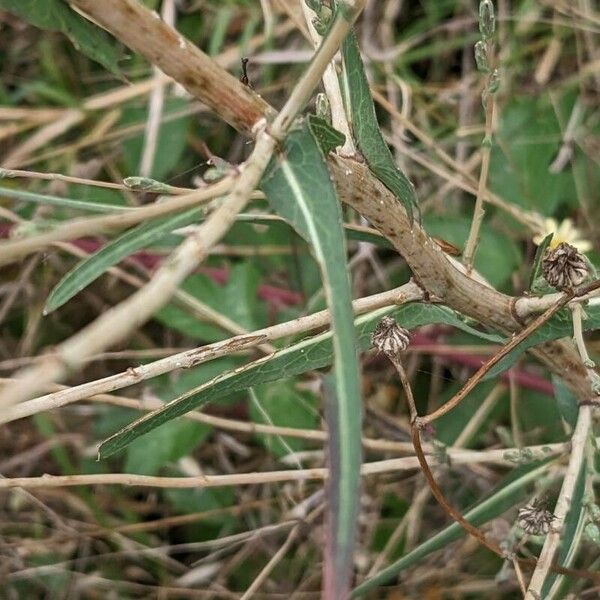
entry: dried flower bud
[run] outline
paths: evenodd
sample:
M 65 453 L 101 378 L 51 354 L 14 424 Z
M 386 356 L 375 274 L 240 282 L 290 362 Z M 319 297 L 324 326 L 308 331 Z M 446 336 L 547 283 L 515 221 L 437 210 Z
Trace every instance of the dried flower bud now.
M 542 262 L 542 269 L 545 280 L 552 286 L 558 289 L 571 288 L 580 284 L 584 281 L 589 272 L 589 267 L 587 261 L 577 249 L 566 242 L 562 242 L 555 249 L 548 251 Z
M 382 318 L 376 327 L 372 335 L 371 341 L 373 346 L 380 352 L 391 358 L 398 356 L 398 354 L 406 349 L 410 340 L 410 335 L 408 331 L 397 324 L 394 318 L 387 316 Z
M 492 0 L 481 0 L 479 7 L 479 25 L 480 31 L 484 39 L 488 39 L 493 36 L 495 29 L 495 19 L 494 6 Z
M 555 518 L 554 514 L 547 510 L 544 499 L 536 499 L 533 502 L 518 510 L 517 525 L 527 533 L 535 535 L 544 535 L 548 533 Z

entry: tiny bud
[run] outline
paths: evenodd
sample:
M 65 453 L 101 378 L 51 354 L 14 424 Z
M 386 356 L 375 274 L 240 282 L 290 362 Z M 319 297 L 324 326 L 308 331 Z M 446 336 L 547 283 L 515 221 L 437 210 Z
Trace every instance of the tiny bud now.
M 408 331 L 397 324 L 394 318 L 387 316 L 381 319 L 374 331 L 371 338 L 372 346 L 390 358 L 394 358 L 407 348 L 410 341 L 410 335 Z
M 555 518 L 554 514 L 547 510 L 545 503 L 542 499 L 536 499 L 530 504 L 518 510 L 517 525 L 527 533 L 535 535 L 544 535 L 548 533 Z
M 579 285 L 585 280 L 589 273 L 589 266 L 584 256 L 574 247 L 563 241 L 554 249 L 547 252 L 542 262 L 542 270 L 544 278 L 549 284 L 557 289 L 571 288 Z
M 487 55 L 487 51 L 486 44 L 483 40 L 479 40 L 475 45 L 474 52 L 477 69 L 482 72 L 486 73 L 490 71 Z
M 316 113 L 317 116 L 323 119 L 328 123 L 331 124 L 331 109 L 329 101 L 327 97 L 324 93 L 317 94 L 315 103 Z
M 488 90 L 489 94 L 495 94 L 498 90 L 500 86 L 500 77 L 498 69 L 494 69 L 490 76 L 489 75 Z
M 323 20 L 321 18 L 315 17 L 316 18 L 312 19 L 312 23 L 315 29 L 320 36 L 324 37 L 326 34 L 328 30 L 328 23 L 327 23 Z
M 495 19 L 494 6 L 492 0 L 481 0 L 479 7 L 479 25 L 480 31 L 484 39 L 488 39 L 493 36 L 495 29 Z

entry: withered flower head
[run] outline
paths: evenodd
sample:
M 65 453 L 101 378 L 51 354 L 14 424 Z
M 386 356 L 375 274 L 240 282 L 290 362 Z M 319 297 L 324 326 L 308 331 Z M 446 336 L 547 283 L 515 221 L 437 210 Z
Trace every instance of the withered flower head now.
M 554 514 L 547 510 L 545 501 L 542 499 L 537 499 L 518 510 L 517 525 L 527 533 L 535 535 L 544 535 L 548 533 L 551 525 L 555 518 Z
M 584 257 L 576 248 L 565 242 L 558 245 L 555 249 L 549 251 L 545 256 L 542 263 L 543 276 L 549 284 L 558 289 L 571 288 L 581 284 L 585 279 L 589 272 L 589 267 Z
M 371 338 L 372 346 L 389 357 L 395 357 L 407 348 L 410 340 L 410 335 L 408 331 L 397 324 L 394 318 L 387 316 L 381 319 L 374 331 Z

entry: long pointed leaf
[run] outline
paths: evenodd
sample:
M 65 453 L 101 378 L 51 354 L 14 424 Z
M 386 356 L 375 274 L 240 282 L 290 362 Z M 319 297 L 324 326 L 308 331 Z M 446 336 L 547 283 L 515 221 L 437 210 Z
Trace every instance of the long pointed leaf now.
M 79 263 L 61 279 L 50 294 L 46 302 L 44 313 L 48 314 L 63 305 L 113 266 L 131 254 L 156 242 L 175 229 L 186 226 L 199 220 L 203 213 L 203 208 L 195 208 L 188 211 L 160 219 L 156 219 L 140 225 L 128 231 L 107 244 L 102 248 Z
M 412 222 L 413 216 L 413 211 L 418 209 L 418 201 L 413 185 L 405 175 L 396 165 L 391 152 L 384 139 L 378 124 L 373 100 L 355 36 L 351 31 L 344 41 L 342 48 L 342 54 L 344 62 L 344 86 L 346 98 L 349 105 L 351 125 L 358 147 L 363 155 L 370 169 L 375 175 L 402 203 Z
M 289 377 L 331 365 L 333 358 L 332 333 L 328 331 L 319 335 L 305 339 L 274 354 L 245 365 L 237 370 L 220 375 L 205 384 L 194 388 L 171 401 L 163 407 L 152 412 L 130 424 L 103 442 L 99 450 L 101 459 L 111 455 L 125 447 L 134 440 L 164 423 L 196 409 L 201 409 L 211 402 L 256 385 Z M 369 347 L 371 335 L 375 327 L 382 317 L 390 314 L 408 330 L 426 324 L 441 323 L 453 326 L 493 343 L 498 343 L 502 339 L 478 331 L 470 327 L 457 317 L 455 313 L 446 307 L 424 304 L 411 304 L 400 307 L 386 307 L 358 317 L 354 323 L 359 350 L 364 350 Z
M 273 160 L 262 181 L 261 187 L 278 214 L 289 221 L 296 230 L 311 246 L 320 268 L 333 328 L 333 347 L 335 394 L 329 394 L 327 400 L 335 405 L 328 408 L 328 414 L 334 418 L 328 423 L 335 445 L 330 451 L 330 491 L 329 518 L 331 530 L 325 564 L 325 585 L 332 597 L 345 597 L 349 590 L 353 551 L 359 506 L 360 466 L 362 461 L 361 446 L 362 403 L 356 338 L 354 329 L 349 276 L 346 267 L 346 249 L 341 210 L 323 154 L 306 121 L 303 127 L 291 132 L 286 139 L 284 156 Z

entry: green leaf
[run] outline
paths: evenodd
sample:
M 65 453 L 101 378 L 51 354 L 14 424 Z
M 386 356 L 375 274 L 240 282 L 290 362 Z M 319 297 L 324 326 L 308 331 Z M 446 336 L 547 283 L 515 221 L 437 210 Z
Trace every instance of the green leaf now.
M 260 278 L 258 270 L 249 262 L 241 262 L 232 268 L 230 277 L 225 285 L 220 284 L 203 274 L 195 274 L 187 278 L 180 287 L 186 292 L 241 326 L 248 330 L 253 330 L 261 327 L 265 320 L 262 310 L 266 310 L 265 305 L 257 301 L 257 290 Z M 195 315 L 181 308 L 175 303 L 170 303 L 155 314 L 154 318 L 165 325 L 182 333 L 187 336 L 207 342 L 221 341 L 227 337 L 227 333 L 220 327 L 210 322 L 202 321 Z
M 555 158 L 562 140 L 562 134 L 554 108 L 547 97 L 528 97 L 516 98 L 503 108 L 499 128 L 492 151 L 489 176 L 491 190 L 526 208 L 536 210 L 545 215 L 553 215 L 562 203 L 569 203 L 571 198 L 577 198 L 573 175 L 571 169 L 565 169 L 558 173 L 549 172 L 549 167 Z M 571 114 L 570 108 L 567 115 Z
M 318 428 L 320 419 L 316 406 L 316 397 L 310 392 L 297 390 L 288 380 L 254 388 L 257 402 L 250 402 L 250 415 L 253 422 L 263 424 L 272 424 L 276 426 L 311 429 Z M 278 435 L 262 434 L 256 434 L 260 443 L 276 457 L 280 458 L 289 454 L 290 450 L 297 451 L 303 450 L 306 446 L 305 440 L 295 438 L 285 439 L 285 445 Z
M 191 210 L 171 216 L 146 222 L 128 231 L 110 242 L 96 252 L 79 263 L 61 279 L 49 295 L 44 310 L 44 314 L 48 314 L 63 305 L 103 274 L 111 267 L 138 250 L 148 246 L 159 240 L 175 229 L 186 226 L 199 220 L 203 213 L 203 208 L 196 208 Z
M 253 386 L 289 377 L 331 365 L 333 352 L 332 345 L 332 335 L 329 331 L 319 335 L 307 338 L 276 353 L 248 364 L 233 372 L 223 373 L 204 385 L 194 388 L 170 402 L 160 409 L 154 411 L 132 423 L 104 441 L 100 448 L 100 457 L 104 458 L 117 452 L 129 444 L 134 439 L 144 434 L 165 422 L 182 415 L 190 411 L 204 407 L 211 402 Z M 477 331 L 464 323 L 453 311 L 443 306 L 423 304 L 412 304 L 399 307 L 386 307 L 361 316 L 354 320 L 359 349 L 364 350 L 370 346 L 370 338 L 375 327 L 382 317 L 391 314 L 404 328 L 411 329 L 427 324 L 441 323 L 453 326 L 492 343 L 498 343 L 502 338 Z
M 566 386 L 561 378 L 555 375 L 552 375 L 552 379 L 557 406 L 561 416 L 564 421 L 569 424 L 572 431 L 575 427 L 579 410 L 579 403 L 576 397 L 570 389 Z
M 554 233 L 550 233 L 545 237 L 536 250 L 536 253 L 534 259 L 534 263 L 531 271 L 529 283 L 529 289 L 531 290 L 536 279 L 541 275 L 542 267 L 542 263 L 545 252 L 548 246 L 552 240 Z
M 133 208 L 129 207 L 118 206 L 111 204 L 89 201 L 84 201 L 50 195 L 31 192 L 0 186 L 0 197 L 5 197 L 20 201 L 36 203 L 37 204 L 56 206 L 89 212 L 102 213 L 131 212 Z M 0 179 L 3 175 L 2 171 L 0 168 Z
M 512 366 L 527 349 L 543 343 L 549 341 L 572 336 L 573 332 L 571 311 L 568 309 L 563 309 L 548 322 L 528 337 L 511 352 L 492 368 L 484 379 L 486 380 L 495 377 Z M 600 305 L 585 307 L 587 318 L 583 320 L 582 325 L 584 330 L 592 330 L 600 328 Z
M 328 122 L 323 119 L 312 114 L 308 116 L 308 124 L 310 130 L 322 151 L 325 155 L 334 150 L 345 142 L 345 135 L 340 132 L 327 123 Z
M 561 541 L 556 563 L 561 566 L 569 568 L 573 565 L 582 540 L 586 519 L 586 507 L 584 501 L 584 495 L 586 486 L 587 462 L 583 461 L 571 502 L 569 511 L 561 530 Z M 561 589 L 567 582 L 564 577 L 553 573 L 549 573 L 542 588 L 542 599 L 551 600 L 564 597 L 565 591 Z
M 0 8 L 12 13 L 38 28 L 53 31 L 59 31 L 66 35 L 77 49 L 102 65 L 116 75 L 121 75 L 118 63 L 122 53 L 116 44 L 104 31 L 87 20 L 75 11 L 63 0 L 0 0 Z
M 161 468 L 169 463 L 172 463 L 189 454 L 200 442 L 206 438 L 212 429 L 209 425 L 187 420 L 180 420 L 167 423 L 153 431 L 147 439 L 138 439 L 128 447 L 124 468 L 126 472 L 147 475 L 156 475 Z
M 465 514 L 465 518 L 475 526 L 480 526 L 499 516 L 507 510 L 517 504 L 525 494 L 526 487 L 537 479 L 548 468 L 550 461 L 517 467 L 496 489 L 490 496 Z M 455 522 L 408 553 L 373 577 L 363 582 L 353 590 L 351 597 L 358 597 L 386 583 L 408 568 L 417 563 L 432 553 L 445 547 L 464 536 L 465 532 L 461 525 Z
M 500 287 L 508 281 L 515 270 L 521 266 L 523 260 L 521 251 L 516 243 L 506 235 L 484 224 L 481 229 L 481 238 L 475 259 L 475 268 L 495 287 Z M 425 228 L 429 234 L 443 239 L 460 248 L 464 247 L 469 234 L 471 221 L 469 217 L 448 214 L 443 216 L 435 215 L 426 215 L 423 220 Z
M 344 65 L 344 90 L 351 118 L 351 125 L 359 150 L 363 155 L 370 169 L 375 175 L 402 203 L 411 221 L 413 217 L 413 209 L 419 210 L 417 197 L 413 185 L 400 169 L 396 166 L 392 154 L 383 137 L 378 124 L 374 104 L 360 54 L 359 46 L 354 35 L 351 31 L 343 43 L 342 50 Z
M 165 103 L 162 120 L 159 131 L 155 154 L 150 176 L 155 180 L 164 181 L 172 171 L 176 169 L 180 172 L 186 168 L 181 166 L 187 141 L 186 136 L 191 120 L 189 115 L 178 114 L 189 106 L 188 100 L 181 98 L 169 98 Z M 131 173 L 138 172 L 144 144 L 144 133 L 123 140 L 123 158 L 126 172 Z M 146 122 L 149 108 L 129 105 L 124 110 L 120 125 L 126 126 L 138 124 Z
M 350 285 L 346 263 L 346 249 L 341 210 L 323 154 L 306 121 L 303 127 L 292 131 L 286 139 L 284 155 L 271 161 L 261 183 L 261 187 L 278 214 L 289 221 L 298 233 L 310 244 L 321 271 L 327 303 L 330 310 L 333 329 L 333 378 L 335 382 L 335 394 L 329 397 L 328 415 L 334 417 L 327 422 L 333 437 L 338 443 L 330 448 L 330 487 L 332 494 L 330 501 L 330 517 L 333 544 L 331 551 L 336 589 L 343 595 L 349 579 L 357 520 L 360 482 L 362 402 L 356 340 L 353 322 Z

